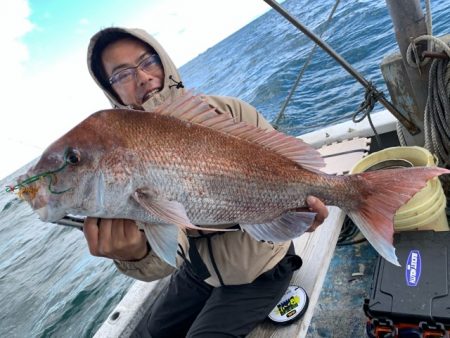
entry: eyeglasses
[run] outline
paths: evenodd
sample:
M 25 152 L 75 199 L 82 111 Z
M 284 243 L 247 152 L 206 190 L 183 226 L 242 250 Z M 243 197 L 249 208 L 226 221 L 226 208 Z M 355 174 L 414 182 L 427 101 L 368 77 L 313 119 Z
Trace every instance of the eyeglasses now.
M 161 64 L 161 60 L 157 54 L 153 54 L 143 59 L 137 66 L 136 66 L 123 69 L 112 75 L 109 79 L 109 83 L 112 85 L 123 85 L 127 83 L 136 78 L 137 68 L 143 71 L 146 73 L 150 73 L 158 68 L 156 67 Z

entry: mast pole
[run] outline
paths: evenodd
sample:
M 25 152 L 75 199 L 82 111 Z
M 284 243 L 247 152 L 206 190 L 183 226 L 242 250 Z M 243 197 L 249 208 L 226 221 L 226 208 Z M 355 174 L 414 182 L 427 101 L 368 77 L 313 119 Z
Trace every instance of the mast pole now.
M 423 130 L 425 108 L 428 94 L 428 75 L 430 62 L 426 65 L 416 68 L 409 65 L 407 61 L 407 50 L 412 40 L 420 36 L 428 34 L 426 20 L 420 4 L 420 0 L 386 0 L 387 7 L 392 20 L 396 37 L 407 78 L 409 79 L 409 94 L 414 102 L 408 106 L 411 110 L 409 115 L 414 122 Z M 427 51 L 427 42 L 423 41 L 416 44 L 417 55 L 419 56 L 419 60 L 414 61 L 418 63 L 422 61 L 423 52 Z M 423 146 L 424 142 L 424 133 L 418 137 L 411 138 L 413 143 Z

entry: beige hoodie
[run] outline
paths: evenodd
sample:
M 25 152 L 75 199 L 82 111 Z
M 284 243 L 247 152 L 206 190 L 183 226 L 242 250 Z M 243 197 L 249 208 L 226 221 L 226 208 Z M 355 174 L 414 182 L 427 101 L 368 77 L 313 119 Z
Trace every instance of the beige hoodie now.
M 228 285 L 234 285 L 250 283 L 263 273 L 273 268 L 285 255 L 291 242 L 274 244 L 256 241 L 246 233 L 241 231 L 217 234 L 209 238 L 196 238 L 198 251 L 211 276 L 204 281 L 213 286 Z M 165 74 L 163 89 L 143 104 L 142 108 L 149 111 L 166 100 L 171 100 L 184 92 L 183 88 L 175 85 L 182 81 L 177 69 L 169 56 L 159 43 L 151 36 L 141 29 L 107 28 L 93 36 L 88 47 L 88 67 L 91 75 L 107 96 L 113 107 L 127 108 L 111 90 L 107 82 L 100 79 L 100 74 L 94 64 L 99 58 L 95 52 L 100 40 L 122 33 L 130 34 L 151 46 L 160 57 Z M 164 277 L 173 272 L 174 268 L 163 261 L 151 251 L 141 261 L 114 261 L 120 271 L 129 276 L 146 281 L 151 281 Z M 205 96 L 206 101 L 217 108 L 218 113 L 230 114 L 237 121 L 244 121 L 262 128 L 271 129 L 271 125 L 250 105 L 236 98 L 215 96 Z M 189 244 L 186 234 L 180 232 L 178 240 L 189 261 Z M 177 265 L 182 264 L 184 260 L 181 256 L 177 256 Z M 188 235 L 197 236 L 193 232 Z

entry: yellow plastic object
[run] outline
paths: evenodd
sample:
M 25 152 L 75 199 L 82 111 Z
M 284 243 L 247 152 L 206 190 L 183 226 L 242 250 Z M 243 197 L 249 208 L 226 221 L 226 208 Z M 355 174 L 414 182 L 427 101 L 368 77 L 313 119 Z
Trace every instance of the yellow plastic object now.
M 415 230 L 427 230 L 444 231 L 449 230 L 449 227 L 445 211 L 446 207 L 446 198 L 439 180 L 436 176 L 436 178 L 429 180 L 426 186 L 412 197 L 408 202 L 397 210 L 394 219 L 394 227 L 396 231 Z M 426 149 L 421 147 L 414 146 L 412 147 L 394 147 L 385 149 L 369 155 L 358 162 L 352 169 L 350 173 L 358 173 L 366 171 L 375 166 L 379 167 L 386 163 L 386 168 L 393 163 L 406 163 L 410 162 L 413 166 L 436 166 L 436 161 L 432 154 Z M 389 161 L 391 160 L 400 160 L 398 161 Z

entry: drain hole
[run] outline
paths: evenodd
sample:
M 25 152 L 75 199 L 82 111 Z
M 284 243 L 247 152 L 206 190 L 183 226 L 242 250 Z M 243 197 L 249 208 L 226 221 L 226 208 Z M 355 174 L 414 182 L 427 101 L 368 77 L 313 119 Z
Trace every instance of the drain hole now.
M 115 312 L 111 315 L 110 319 L 114 321 L 118 319 L 120 315 L 120 312 Z

